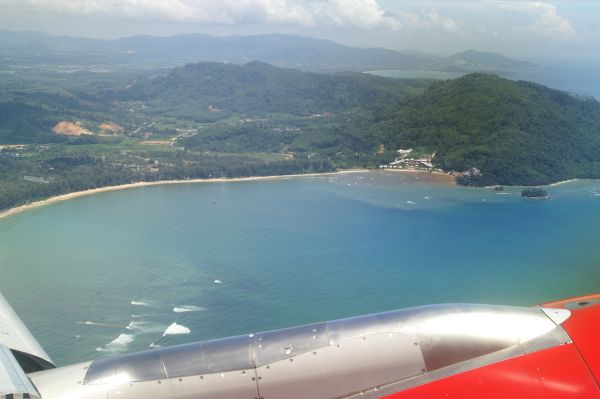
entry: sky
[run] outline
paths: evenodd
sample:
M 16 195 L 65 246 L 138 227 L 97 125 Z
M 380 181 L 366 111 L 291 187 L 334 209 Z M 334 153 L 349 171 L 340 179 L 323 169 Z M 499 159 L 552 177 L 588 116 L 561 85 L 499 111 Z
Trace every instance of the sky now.
M 112 38 L 144 34 L 167 36 L 184 33 L 201 33 L 217 35 L 280 33 L 296 34 L 327 39 L 351 46 L 419 50 L 437 54 L 449 54 L 468 49 L 491 51 L 532 59 L 572 57 L 580 59 L 599 57 L 600 51 L 600 0 L 559 0 L 549 1 L 505 0 L 0 0 L 0 29 L 16 31 L 31 30 L 61 35 L 101 38 Z

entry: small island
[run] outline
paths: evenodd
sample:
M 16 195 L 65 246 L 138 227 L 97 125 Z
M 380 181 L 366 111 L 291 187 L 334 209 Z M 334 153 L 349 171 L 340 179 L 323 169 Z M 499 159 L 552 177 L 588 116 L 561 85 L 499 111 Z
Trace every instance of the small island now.
M 540 188 L 527 188 L 522 190 L 521 195 L 522 197 L 529 198 L 540 198 L 545 199 L 543 198 L 548 198 L 548 195 L 546 191 Z

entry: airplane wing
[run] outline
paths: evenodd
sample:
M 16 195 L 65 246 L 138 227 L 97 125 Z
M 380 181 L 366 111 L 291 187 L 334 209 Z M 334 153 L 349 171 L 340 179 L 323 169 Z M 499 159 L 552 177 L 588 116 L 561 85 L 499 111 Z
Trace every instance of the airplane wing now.
M 594 334 L 584 330 L 600 312 L 600 306 L 578 309 L 568 306 L 518 307 L 472 304 L 445 304 L 426 306 L 284 329 L 158 349 L 103 359 L 29 375 L 45 399 L 237 399 L 251 398 L 278 399 L 479 399 L 600 399 L 600 388 L 574 341 L 589 342 L 588 361 L 597 355 Z M 574 328 L 579 326 L 583 331 L 578 335 Z
M 40 397 L 33 385 L 23 371 L 21 367 L 9 348 L 0 344 L 0 397 L 5 398 L 24 398 L 39 399 Z
M 432 305 L 215 340 L 157 349 L 30 373 L 26 376 L 15 365 L 20 363 L 14 354 L 24 353 L 43 364 L 51 361 L 2 297 L 0 305 L 0 329 L 3 341 L 0 347 L 0 398 L 6 398 L 79 399 L 357 399 L 600 399 L 600 348 L 595 334 L 600 328 L 600 294 L 549 303 L 534 307 L 518 307 L 472 304 L 454 304 Z
M 52 361 L 2 295 L 0 293 L 0 398 L 40 398 L 38 393 L 25 373 L 50 369 L 55 367 Z
M 23 368 L 25 372 L 31 372 L 44 370 L 55 367 L 54 363 L 9 304 L 0 292 L 0 344 L 10 348 L 19 363 L 23 363 Z

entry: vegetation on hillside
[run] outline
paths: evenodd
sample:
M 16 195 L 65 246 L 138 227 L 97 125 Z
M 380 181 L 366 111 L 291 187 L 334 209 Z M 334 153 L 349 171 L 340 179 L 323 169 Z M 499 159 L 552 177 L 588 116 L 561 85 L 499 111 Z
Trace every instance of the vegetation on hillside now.
M 17 102 L 9 101 L 7 102 L 0 102 L 0 143 L 7 144 L 34 143 L 59 142 L 63 139 L 52 134 L 51 130 L 59 119 L 48 111 L 39 106 L 34 106 Z
M 540 185 L 572 178 L 600 178 L 600 104 L 594 99 L 578 97 L 528 82 L 517 82 L 490 75 L 474 74 L 450 81 L 400 80 L 350 73 L 324 75 L 291 70 L 254 62 L 243 66 L 214 63 L 193 64 L 167 71 L 108 74 L 75 74 L 67 82 L 59 75 L 27 76 L 27 83 L 13 77 L 0 84 L 5 95 L 0 103 L 0 144 L 23 144 L 28 146 L 0 148 L 0 209 L 65 192 L 133 181 L 242 176 L 328 171 L 346 167 L 374 167 L 394 161 L 398 149 L 414 148 L 413 154 L 434 154 L 433 165 L 449 172 L 478 171 L 458 176 L 461 185 Z M 83 136 L 56 135 L 51 129 L 59 122 L 82 128 Z
M 516 82 L 489 75 L 473 74 L 451 81 L 434 83 L 423 93 L 398 110 L 388 122 L 385 140 L 393 147 L 401 148 L 423 146 L 437 152 L 433 163 L 446 170 L 462 171 L 474 167 L 480 169 L 483 174 L 462 179 L 460 183 L 472 185 L 540 185 L 573 178 L 600 178 L 600 103 L 593 99 L 579 97 L 532 83 L 522 81 Z
M 182 107 L 201 115 L 210 109 L 214 112 L 224 112 L 228 115 L 235 113 L 261 117 L 276 114 L 303 116 L 314 114 L 337 113 L 359 108 L 385 113 L 398 107 L 400 101 L 420 92 L 428 83 L 418 80 L 392 80 L 365 74 L 348 73 L 332 74 L 318 74 L 289 69 L 283 69 L 259 62 L 253 62 L 243 65 L 212 63 L 191 64 L 175 69 L 164 77 L 137 82 L 123 90 L 107 93 L 108 99 L 114 97 L 126 100 L 136 100 L 145 102 L 161 111 L 167 111 L 169 107 Z

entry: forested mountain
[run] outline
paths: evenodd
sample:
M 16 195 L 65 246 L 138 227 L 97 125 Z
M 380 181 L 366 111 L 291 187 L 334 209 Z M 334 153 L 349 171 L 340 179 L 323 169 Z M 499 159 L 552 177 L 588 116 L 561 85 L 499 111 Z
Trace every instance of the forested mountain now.
M 0 144 L 21 144 L 38 143 L 59 142 L 63 141 L 62 138 L 52 134 L 51 130 L 59 120 L 58 116 L 51 113 L 39 106 L 34 106 L 18 102 L 10 101 L 6 102 L 0 102 Z
M 124 90 L 108 94 L 127 99 L 145 101 L 149 103 L 170 104 L 184 107 L 193 104 L 197 109 L 204 110 L 210 107 L 223 111 L 241 113 L 256 116 L 278 113 L 305 116 L 315 113 L 337 113 L 356 108 L 375 110 L 380 113 L 397 108 L 400 101 L 415 94 L 430 83 L 419 80 L 392 80 L 366 74 L 352 73 L 324 74 L 309 73 L 291 69 L 283 69 L 259 62 L 253 62 L 243 65 L 212 63 L 198 63 L 176 68 L 165 77 L 142 81 L 132 85 Z
M 436 154 L 434 164 L 445 170 L 462 171 L 472 168 L 481 169 L 482 175 L 463 179 L 463 184 L 515 184 L 536 185 L 576 177 L 600 177 L 600 105 L 596 100 L 579 97 L 529 82 L 508 80 L 493 75 L 473 74 L 451 81 L 428 83 L 426 89 L 423 81 L 381 79 L 361 74 L 321 75 L 277 68 L 261 63 L 252 63 L 242 66 L 207 63 L 189 65 L 176 69 L 165 78 L 156 79 L 132 90 L 141 99 L 183 105 L 196 104 L 203 109 L 211 105 L 217 106 L 224 111 L 263 116 L 276 113 L 300 116 L 315 113 L 352 113 L 355 120 L 349 123 L 347 118 L 337 119 L 334 126 L 321 125 L 318 131 L 289 133 L 283 138 L 271 132 L 273 126 L 266 124 L 246 126 L 242 129 L 231 129 L 208 136 L 201 134 L 187 141 L 187 145 L 207 145 L 214 150 L 221 137 L 240 142 L 231 148 L 239 150 L 247 145 L 256 150 L 249 137 L 254 137 L 264 145 L 268 142 L 276 142 L 273 151 L 286 145 L 293 151 L 318 151 L 333 154 L 343 151 L 373 154 L 381 143 L 391 152 L 399 148 L 419 148 Z
M 444 169 L 461 171 L 473 167 L 481 169 L 483 175 L 465 180 L 464 183 L 477 185 L 498 184 L 539 185 L 572 178 L 600 178 L 600 103 L 594 99 L 578 97 L 533 83 L 522 81 L 517 82 L 489 75 L 473 74 L 451 81 L 434 83 L 422 94 L 394 113 L 387 126 L 386 139 L 393 147 L 422 146 L 436 151 L 435 163 Z
M 483 185 L 538 185 L 571 178 L 600 178 L 600 104 L 594 99 L 579 97 L 529 82 L 509 80 L 486 74 L 471 74 L 455 80 L 436 81 L 391 79 L 356 73 L 319 74 L 279 68 L 258 61 L 242 65 L 215 63 L 188 64 L 156 77 L 119 75 L 112 81 L 104 74 L 100 83 L 71 80 L 70 87 L 56 90 L 56 80 L 43 81 L 49 86 L 38 92 L 13 92 L 0 101 L 0 144 L 67 142 L 68 146 L 85 144 L 85 160 L 93 157 L 98 144 L 106 143 L 104 159 L 111 157 L 111 150 L 128 156 L 132 145 L 138 155 L 132 158 L 137 167 L 155 165 L 145 149 L 141 152 L 138 144 L 168 146 L 167 159 L 171 176 L 217 175 L 206 170 L 189 175 L 184 164 L 191 163 L 188 156 L 178 155 L 177 150 L 197 154 L 218 153 L 232 155 L 260 153 L 258 163 L 264 162 L 264 157 L 282 162 L 287 159 L 315 160 L 328 167 L 375 167 L 395 160 L 397 149 L 416 148 L 418 153 L 436 153 L 432 163 L 443 170 L 461 172 L 475 167 L 482 173 L 458 178 L 462 184 Z M 67 137 L 51 133 L 52 127 L 59 121 L 82 132 L 85 137 Z M 234 169 L 236 175 L 249 175 L 253 169 L 248 167 Z M 161 174 L 166 168 L 149 167 L 154 173 Z M 112 164 L 123 168 L 125 164 L 116 160 Z M 78 153 L 75 146 L 68 151 Z
M 485 69 L 511 70 L 529 68 L 535 67 L 535 64 L 527 62 L 516 60 L 497 53 L 478 51 L 472 49 L 451 56 L 446 58 L 446 62 L 451 63 L 452 65 L 474 69 L 480 68 Z

